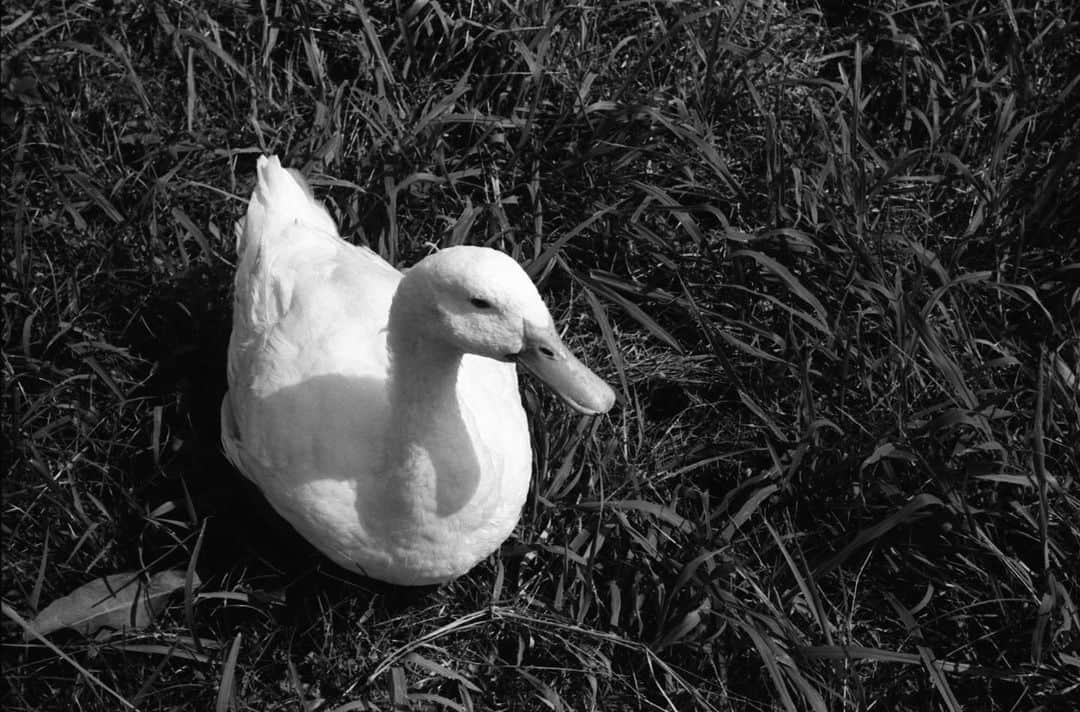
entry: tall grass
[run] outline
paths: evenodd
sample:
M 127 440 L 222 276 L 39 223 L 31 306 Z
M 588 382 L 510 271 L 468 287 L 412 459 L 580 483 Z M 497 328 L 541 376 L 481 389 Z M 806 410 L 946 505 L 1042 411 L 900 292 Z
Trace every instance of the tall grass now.
M 644 2 L 155 3 L 6 3 L 3 10 L 3 345 L 6 475 L 3 486 L 4 709 L 183 709 L 663 709 L 674 710 L 1065 709 L 1077 693 L 1080 426 L 1078 314 L 1080 261 L 1080 126 L 1075 119 L 1080 21 L 1071 3 L 1029 1 L 873 4 Z M 403 590 L 347 576 L 314 554 L 223 461 L 216 432 L 229 316 L 233 226 L 250 191 L 255 157 L 272 151 L 309 175 L 346 236 L 406 266 L 437 244 L 491 244 L 521 260 L 583 352 L 622 392 L 620 413 L 579 420 L 526 380 L 537 475 L 515 539 L 469 575 L 438 589 Z M 98 574 L 171 568 L 197 571 L 202 582 L 146 629 L 88 639 L 70 631 L 25 644 L 16 623 Z

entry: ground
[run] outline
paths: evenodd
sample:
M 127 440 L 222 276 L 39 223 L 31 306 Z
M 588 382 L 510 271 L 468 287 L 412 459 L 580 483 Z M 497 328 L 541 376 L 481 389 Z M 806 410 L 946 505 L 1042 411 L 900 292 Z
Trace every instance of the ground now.
M 9 710 L 525 710 L 1069 710 L 1079 697 L 1078 319 L 1080 259 L 1080 132 L 1077 121 L 1080 16 L 1069 2 L 615 2 L 154 2 L 5 3 L 2 12 L 3 445 L 3 708 Z M 529 379 L 522 381 L 536 452 L 533 488 L 514 537 L 472 573 L 445 586 L 402 590 L 341 572 L 302 541 L 222 458 L 217 428 L 230 316 L 234 226 L 252 189 L 255 158 L 269 152 L 306 174 L 348 238 L 405 267 L 437 245 L 483 244 L 507 251 L 527 267 L 577 351 L 616 387 L 621 400 L 608 417 L 578 417 Z M 67 629 L 25 641 L 23 622 L 98 576 L 181 571 L 185 582 L 149 624 L 90 635 Z

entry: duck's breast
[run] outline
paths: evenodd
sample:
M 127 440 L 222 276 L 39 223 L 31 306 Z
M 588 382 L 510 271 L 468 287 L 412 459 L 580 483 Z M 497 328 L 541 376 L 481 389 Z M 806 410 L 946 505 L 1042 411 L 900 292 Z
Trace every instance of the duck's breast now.
M 527 495 L 532 468 L 532 452 L 526 415 L 522 403 L 515 365 L 466 354 L 463 361 L 458 387 L 462 412 L 482 471 L 472 505 L 475 509 L 478 540 L 494 540 L 489 548 L 495 548 L 514 528 Z

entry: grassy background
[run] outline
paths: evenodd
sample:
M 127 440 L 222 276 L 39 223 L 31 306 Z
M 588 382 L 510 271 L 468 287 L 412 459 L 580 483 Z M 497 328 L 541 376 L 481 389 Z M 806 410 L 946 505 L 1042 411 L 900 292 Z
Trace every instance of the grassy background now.
M 66 660 L 4 619 L 4 709 L 179 710 L 549 709 L 706 710 L 1065 710 L 1079 695 L 1078 339 L 1080 17 L 1066 0 L 919 2 L 579 2 L 153 2 L 4 3 L 3 62 L 3 603 L 24 617 L 102 573 L 190 567 L 202 580 L 148 629 L 90 640 L 71 632 L 51 636 Z M 525 263 L 576 346 L 623 396 L 610 418 L 580 419 L 525 380 L 536 454 L 535 484 L 516 537 L 471 574 L 440 589 L 403 590 L 345 576 L 298 539 L 220 456 L 217 419 L 229 318 L 233 226 L 251 189 L 254 160 L 271 151 L 308 174 L 347 236 L 406 266 L 436 244 L 491 244 Z

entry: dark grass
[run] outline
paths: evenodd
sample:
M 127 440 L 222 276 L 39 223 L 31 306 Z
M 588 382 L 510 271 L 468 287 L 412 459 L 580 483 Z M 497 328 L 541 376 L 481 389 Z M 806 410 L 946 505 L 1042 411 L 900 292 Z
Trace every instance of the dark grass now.
M 23 619 L 99 574 L 194 566 L 203 584 L 145 630 L 92 641 L 70 631 L 25 644 L 12 615 L 5 618 L 3 708 L 109 710 L 129 704 L 145 710 L 576 709 L 884 709 L 1069 710 L 1078 698 L 1078 525 L 1080 193 L 1078 99 L 1080 20 L 1068 2 L 709 3 L 619 3 L 235 3 L 5 3 L 3 11 L 3 360 L 4 370 L 3 603 Z M 516 536 L 484 565 L 446 587 L 407 591 L 344 575 L 298 538 L 221 457 L 217 428 L 229 318 L 233 223 L 245 206 L 257 155 L 272 151 L 308 174 L 347 236 L 406 266 L 435 244 L 490 244 L 527 265 L 578 350 L 621 391 L 622 403 L 610 417 L 582 421 L 526 380 L 536 456 L 534 487 Z

